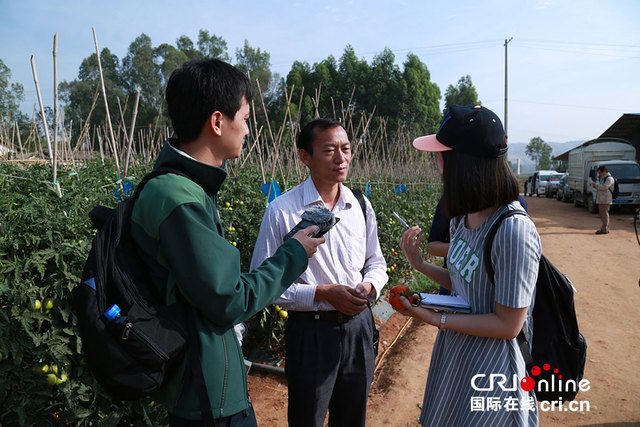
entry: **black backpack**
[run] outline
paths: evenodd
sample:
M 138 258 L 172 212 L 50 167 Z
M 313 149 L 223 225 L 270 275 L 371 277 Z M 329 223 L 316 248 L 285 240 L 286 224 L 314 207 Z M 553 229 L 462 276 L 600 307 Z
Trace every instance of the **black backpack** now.
M 527 372 L 535 382 L 536 400 L 541 401 L 569 401 L 574 400 L 579 390 L 579 383 L 583 376 L 587 345 L 584 336 L 579 332 L 574 304 L 574 288 L 569 279 L 555 267 L 545 256 L 541 255 L 536 285 L 535 302 L 532 314 L 533 326 L 533 339 L 523 330 L 519 333 L 517 340 L 527 367 Z M 498 227 L 505 218 L 515 215 L 528 216 L 524 211 L 510 210 L 501 215 L 492 226 L 487 235 L 484 248 L 484 262 L 490 279 L 493 285 L 494 271 L 491 261 L 491 251 L 494 238 Z M 529 351 L 529 342 L 531 342 L 531 351 Z
M 187 176 L 181 172 L 168 169 L 160 169 L 147 174 L 138 186 L 134 196 L 120 202 L 115 209 L 97 206 L 88 214 L 97 229 L 79 284 L 72 290 L 74 310 L 77 317 L 85 358 L 92 372 L 100 384 L 113 398 L 121 400 L 134 400 L 151 394 L 158 389 L 181 361 L 185 355 L 187 341 L 196 346 L 197 351 L 190 351 L 191 357 L 190 363 L 194 380 L 199 387 L 198 391 L 204 418 L 211 419 L 211 410 L 198 357 L 200 341 L 195 330 L 193 316 L 187 304 L 181 302 L 168 306 L 163 304 L 156 294 L 148 272 L 137 251 L 137 246 L 130 234 L 131 216 L 134 204 L 145 184 L 151 179 L 161 174 L 170 173 Z M 121 316 L 116 321 L 107 319 L 104 314 L 114 303 L 121 309 Z
M 618 182 L 612 175 L 612 178 L 614 181 L 612 192 L 612 199 L 614 200 L 618 198 L 619 194 L 619 187 Z

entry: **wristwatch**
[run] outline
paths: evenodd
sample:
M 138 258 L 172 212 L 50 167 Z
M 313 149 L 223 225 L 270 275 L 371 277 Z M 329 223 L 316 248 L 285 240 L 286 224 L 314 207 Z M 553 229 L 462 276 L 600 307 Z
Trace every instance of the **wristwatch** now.
M 440 318 L 439 329 L 445 329 L 446 321 L 446 313 L 442 313 Z

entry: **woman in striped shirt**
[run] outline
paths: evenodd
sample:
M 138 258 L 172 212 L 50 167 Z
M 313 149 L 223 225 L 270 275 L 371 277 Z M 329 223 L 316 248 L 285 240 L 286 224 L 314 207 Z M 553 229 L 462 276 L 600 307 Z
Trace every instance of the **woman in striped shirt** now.
M 539 236 L 530 217 L 518 215 L 505 219 L 497 231 L 491 253 L 491 262 L 495 270 L 494 285 L 489 279 L 482 260 L 484 240 L 494 221 L 507 210 L 523 210 L 518 201 L 518 183 L 505 157 L 507 149 L 503 127 L 498 117 L 487 108 L 451 106 L 437 134 L 417 138 L 413 144 L 418 150 L 437 152 L 436 161 L 443 179 L 444 208 L 451 219 L 450 226 L 451 243 L 447 258 L 448 270 L 423 261 L 419 248 L 425 237 L 417 226 L 406 231 L 402 238 L 401 247 L 411 266 L 467 301 L 471 307 L 471 314 L 437 312 L 426 308 L 414 307 L 403 297 L 404 314 L 412 316 L 440 329 L 434 345 L 420 421 L 423 426 L 504 426 L 530 426 L 538 423 L 535 395 L 521 386 L 522 379 L 527 376 L 525 364 L 515 338 L 523 327 L 531 333 L 531 314 L 541 248 Z

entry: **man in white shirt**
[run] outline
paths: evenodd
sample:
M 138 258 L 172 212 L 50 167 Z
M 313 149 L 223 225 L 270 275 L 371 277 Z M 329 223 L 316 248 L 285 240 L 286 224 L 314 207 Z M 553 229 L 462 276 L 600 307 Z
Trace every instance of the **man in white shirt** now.
M 351 146 L 346 131 L 339 122 L 328 119 L 315 119 L 302 129 L 297 142 L 300 159 L 311 170 L 310 178 L 273 201 L 265 212 L 254 250 L 251 267 L 257 266 L 280 246 L 285 235 L 300 222 L 302 213 L 315 205 L 326 206 L 340 221 L 325 236 L 326 242 L 310 260 L 307 269 L 275 303 L 290 311 L 285 330 L 286 361 L 285 368 L 288 384 L 288 420 L 290 426 L 323 426 L 328 409 L 330 426 L 365 426 L 367 397 L 373 376 L 375 358 L 372 341 L 375 326 L 367 302 L 377 299 L 388 278 L 378 239 L 375 214 L 369 202 L 365 198 L 366 218 L 357 199 L 349 188 L 341 185 L 347 178 L 351 156 Z

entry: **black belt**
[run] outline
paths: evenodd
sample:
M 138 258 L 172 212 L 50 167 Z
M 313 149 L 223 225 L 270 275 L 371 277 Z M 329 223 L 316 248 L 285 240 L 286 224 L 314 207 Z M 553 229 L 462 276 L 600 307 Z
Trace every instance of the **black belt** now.
M 291 319 L 306 319 L 328 321 L 338 323 L 345 323 L 352 319 L 352 318 L 356 316 L 347 315 L 341 312 L 337 311 L 289 311 L 289 315 Z

